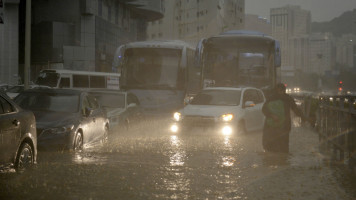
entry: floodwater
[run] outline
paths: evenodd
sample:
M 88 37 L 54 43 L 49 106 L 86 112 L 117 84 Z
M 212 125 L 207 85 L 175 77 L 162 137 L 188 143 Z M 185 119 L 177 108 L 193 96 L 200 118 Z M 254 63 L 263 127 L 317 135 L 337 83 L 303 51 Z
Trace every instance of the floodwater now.
M 37 167 L 18 175 L 12 170 L 3 169 L 0 175 L 0 199 L 253 199 L 313 199 L 317 200 L 356 199 L 355 182 L 343 168 L 329 162 L 327 157 L 319 153 L 318 135 L 309 128 L 301 127 L 295 123 L 290 136 L 290 154 L 284 154 L 264 153 L 261 144 L 261 132 L 248 133 L 244 135 L 225 136 L 214 133 L 199 132 L 187 134 L 172 134 L 166 128 L 160 128 L 163 122 L 155 122 L 137 127 L 126 133 L 122 133 L 112 137 L 110 143 L 103 146 L 99 145 L 88 147 L 82 152 L 76 153 L 67 151 L 61 152 L 39 152 Z

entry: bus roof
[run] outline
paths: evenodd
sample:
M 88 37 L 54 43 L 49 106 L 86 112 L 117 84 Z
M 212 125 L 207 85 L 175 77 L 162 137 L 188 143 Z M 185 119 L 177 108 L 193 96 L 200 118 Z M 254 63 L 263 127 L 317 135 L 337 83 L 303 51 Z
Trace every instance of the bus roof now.
M 270 40 L 274 41 L 275 39 L 268 35 L 264 33 L 256 31 L 244 30 L 231 30 L 212 37 L 211 38 L 247 38 L 265 38 L 266 40 Z
M 125 43 L 126 48 L 166 48 L 181 49 L 185 47 L 189 48 L 190 49 L 196 49 L 191 45 L 183 41 L 177 40 L 152 40 L 150 41 L 146 41 L 134 42 L 126 44 Z
M 43 69 L 45 70 L 41 70 L 41 72 L 50 73 L 68 74 L 77 74 L 84 75 L 82 74 L 91 75 L 100 75 L 104 76 L 105 75 L 116 76 L 120 76 L 120 73 L 115 73 L 103 72 L 99 72 L 83 71 L 66 70 L 64 69 Z

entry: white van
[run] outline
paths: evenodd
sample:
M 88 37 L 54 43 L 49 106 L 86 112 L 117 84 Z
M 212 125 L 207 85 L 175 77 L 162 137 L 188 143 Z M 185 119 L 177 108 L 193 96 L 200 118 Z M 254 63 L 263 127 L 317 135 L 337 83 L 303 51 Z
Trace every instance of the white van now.
M 51 69 L 41 70 L 35 84 L 48 86 L 52 88 L 79 88 L 83 89 L 92 88 L 102 88 L 115 89 L 119 89 L 119 81 L 120 73 L 92 72 L 83 71 L 63 70 Z

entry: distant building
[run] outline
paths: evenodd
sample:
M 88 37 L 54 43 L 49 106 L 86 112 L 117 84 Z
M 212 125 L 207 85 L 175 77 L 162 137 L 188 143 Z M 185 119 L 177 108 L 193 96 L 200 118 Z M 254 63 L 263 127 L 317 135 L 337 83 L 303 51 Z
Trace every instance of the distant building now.
M 304 36 L 294 37 L 291 37 L 288 41 L 288 51 L 289 61 L 288 61 L 290 66 L 293 66 L 294 69 L 301 72 L 306 72 L 310 71 L 311 66 L 310 65 L 310 39 L 308 35 Z
M 140 40 L 145 40 L 146 34 L 147 22 L 163 18 L 164 6 L 163 0 L 134 0 L 130 1 L 122 0 L 47 0 L 45 1 L 32 1 L 32 41 L 31 74 L 33 79 L 36 76 L 39 70 L 46 68 L 58 68 L 91 71 L 111 71 L 111 65 L 116 48 L 120 45 L 128 42 Z
M 18 79 L 19 53 L 18 55 L 19 47 L 19 6 L 20 0 L 6 0 L 3 4 L 3 9 L 2 7 L 3 15 L 3 24 L 0 23 L 0 83 L 16 84 L 18 83 Z
M 284 66 L 290 66 L 293 64 L 291 60 L 295 53 L 290 54 L 290 48 L 291 50 L 290 44 L 294 42 L 296 38 L 300 37 L 304 38 L 308 36 L 311 32 L 311 15 L 310 11 L 304 10 L 299 6 L 286 5 L 288 6 L 277 8 L 272 8 L 270 11 L 270 20 L 272 24 L 272 35 L 275 39 L 279 40 L 281 44 L 281 48 L 282 64 Z
M 266 34 L 272 36 L 272 24 L 265 18 L 261 17 L 257 15 L 250 14 L 246 14 L 245 17 L 245 27 L 244 29 L 248 30 L 252 30 L 261 32 Z
M 245 22 L 245 0 L 216 0 L 212 1 L 204 0 L 167 0 L 165 3 L 166 11 L 163 19 L 149 23 L 147 34 L 147 39 L 179 39 L 195 45 L 201 38 L 219 34 L 224 31 L 243 29 Z
M 310 40 L 310 67 L 306 69 L 308 73 L 315 73 L 319 75 L 324 75 L 327 73 L 331 73 L 335 70 L 334 65 L 335 67 L 335 46 L 334 42 L 335 40 L 332 34 L 330 33 L 316 33 L 311 35 Z
M 356 70 L 356 56 L 354 52 L 356 52 L 356 35 L 354 34 L 348 34 L 336 39 L 336 45 L 335 43 L 336 49 L 336 66 L 339 67 L 338 71 L 342 68 L 348 69 L 352 69 Z

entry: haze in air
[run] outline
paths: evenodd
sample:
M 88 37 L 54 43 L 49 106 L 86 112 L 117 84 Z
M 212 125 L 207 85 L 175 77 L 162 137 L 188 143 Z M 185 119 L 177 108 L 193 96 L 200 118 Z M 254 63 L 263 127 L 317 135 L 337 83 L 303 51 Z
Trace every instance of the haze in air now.
M 288 4 L 293 5 L 300 5 L 302 9 L 310 10 L 312 14 L 312 22 L 318 22 L 329 21 L 347 11 L 352 11 L 350 10 L 356 9 L 356 0 L 263 0 L 263 4 L 260 0 L 246 0 L 245 5 L 246 13 L 251 14 L 255 14 L 259 15 L 263 17 L 269 18 L 270 8 L 282 7 Z

